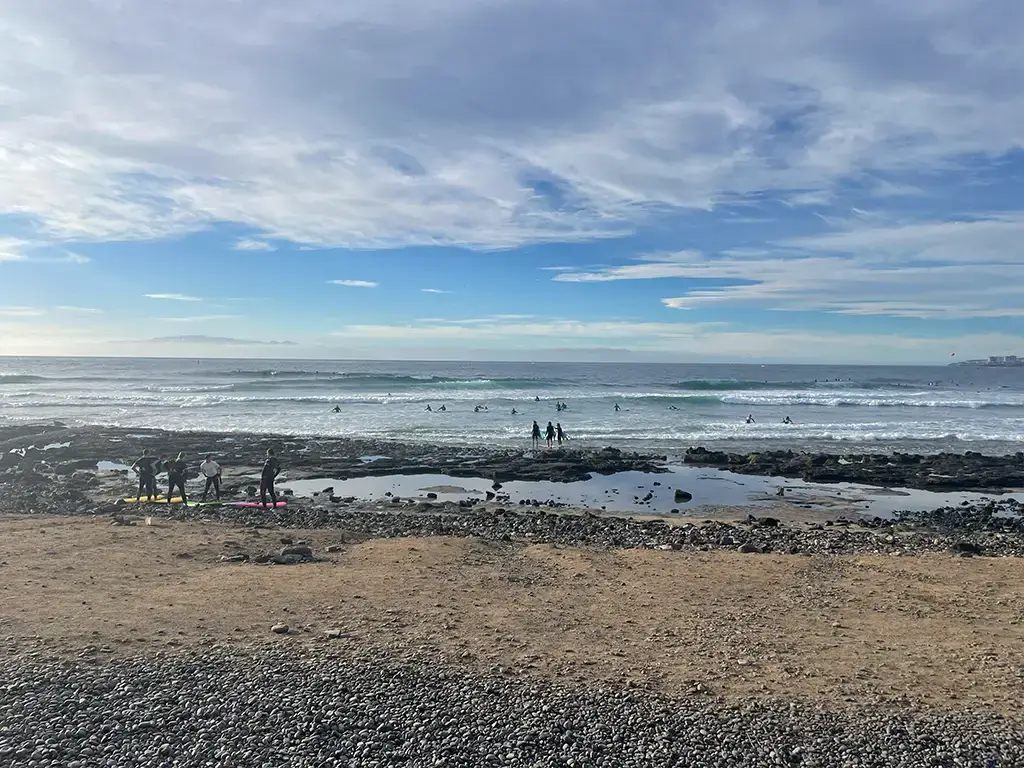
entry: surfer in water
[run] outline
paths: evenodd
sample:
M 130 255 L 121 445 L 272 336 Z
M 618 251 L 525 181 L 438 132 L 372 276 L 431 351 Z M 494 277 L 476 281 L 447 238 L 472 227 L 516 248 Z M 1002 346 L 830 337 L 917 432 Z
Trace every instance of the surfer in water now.
M 214 489 L 216 501 L 220 501 L 220 490 L 221 468 L 218 463 L 214 461 L 212 455 L 207 455 L 200 466 L 200 471 L 206 481 L 205 488 L 201 500 L 205 502 L 211 487 Z
M 155 501 L 157 497 L 156 484 L 156 461 L 147 448 L 138 460 L 132 465 L 132 469 L 138 474 L 139 483 L 137 497 L 141 501 L 145 493 L 146 499 Z
M 538 447 L 541 439 L 542 439 L 541 430 L 537 421 L 533 421 L 532 428 L 531 436 L 534 449 Z
M 748 416 L 746 420 L 746 424 L 755 424 L 756 422 L 753 417 L 752 414 L 748 414 Z
M 167 500 L 169 504 L 174 495 L 175 488 L 179 489 L 182 503 L 187 505 L 188 502 L 185 487 L 186 478 L 188 469 L 183 453 L 179 453 L 176 458 L 168 462 L 166 466 L 168 477 L 168 486 Z
M 277 507 L 278 499 L 274 485 L 276 478 L 280 473 L 281 469 L 281 465 L 274 453 L 273 449 L 268 449 L 265 463 L 262 470 L 259 490 L 260 492 L 261 506 L 266 507 L 268 494 L 269 494 L 273 507 Z
M 622 410 L 621 409 L 618 403 L 615 403 L 614 407 L 614 411 L 616 412 L 620 412 Z
M 787 415 L 782 421 L 782 424 L 791 425 L 794 423 L 791 418 Z
M 545 436 L 548 449 L 549 448 L 553 447 L 556 435 L 554 425 L 549 421 L 546 427 L 545 432 Z
M 518 412 L 514 407 L 511 411 L 511 415 L 516 416 L 514 415 L 518 415 Z
M 333 409 L 333 413 L 341 413 L 341 410 L 340 405 L 336 405 Z

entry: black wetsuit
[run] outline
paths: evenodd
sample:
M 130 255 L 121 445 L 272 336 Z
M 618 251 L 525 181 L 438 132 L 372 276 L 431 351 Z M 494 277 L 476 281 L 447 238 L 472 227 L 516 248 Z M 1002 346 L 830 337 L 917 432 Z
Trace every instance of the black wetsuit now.
M 281 470 L 280 463 L 276 457 L 270 456 L 266 461 L 263 468 L 261 478 L 260 489 L 261 505 L 267 507 L 267 495 L 269 494 L 272 504 L 276 507 L 278 500 L 274 484 L 277 476 Z
M 183 503 L 187 503 L 187 498 L 185 488 L 185 483 L 188 470 L 188 464 L 183 460 L 179 460 L 175 459 L 167 462 L 166 467 L 168 475 L 168 490 L 167 497 L 168 503 L 174 496 L 174 491 L 176 487 L 180 490 L 180 495 Z
M 565 434 L 561 426 L 562 425 L 556 425 L 556 436 L 558 444 L 561 445 L 566 438 Z
M 546 440 L 549 447 L 551 447 L 554 441 L 555 437 L 555 430 L 553 425 L 549 422 L 546 428 L 545 433 Z
M 138 477 L 139 483 L 137 497 L 141 499 L 145 496 L 148 499 L 155 499 L 157 495 L 156 484 L 156 465 L 157 461 L 155 457 L 147 456 L 142 456 L 133 466 L 138 472 Z

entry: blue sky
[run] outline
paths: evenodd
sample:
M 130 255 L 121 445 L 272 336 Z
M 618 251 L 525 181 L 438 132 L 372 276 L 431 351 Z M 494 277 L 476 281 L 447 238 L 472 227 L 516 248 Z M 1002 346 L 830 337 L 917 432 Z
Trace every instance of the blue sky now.
M 812 0 L 703 2 L 534 0 L 246 0 L 81 0 L 77 2 L 0 2 L 0 354 L 104 354 L 210 356 L 944 363 L 959 358 L 1024 352 L 1024 6 L 1010 0 L 823 3 Z

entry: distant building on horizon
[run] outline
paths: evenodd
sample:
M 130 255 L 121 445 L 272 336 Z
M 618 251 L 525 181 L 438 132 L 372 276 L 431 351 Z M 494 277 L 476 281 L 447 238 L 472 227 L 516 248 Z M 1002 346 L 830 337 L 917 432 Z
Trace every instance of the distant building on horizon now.
M 974 359 L 951 364 L 957 366 L 996 367 L 1020 367 L 1024 366 L 1024 359 L 1016 355 L 1007 355 L 1003 356 L 991 356 L 986 359 Z

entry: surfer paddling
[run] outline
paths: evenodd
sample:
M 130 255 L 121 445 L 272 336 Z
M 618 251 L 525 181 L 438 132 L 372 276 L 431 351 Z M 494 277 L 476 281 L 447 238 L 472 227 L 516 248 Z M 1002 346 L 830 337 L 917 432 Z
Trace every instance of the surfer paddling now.
M 261 506 L 267 507 L 267 497 L 269 494 L 273 507 L 277 506 L 278 500 L 274 484 L 277 477 L 280 473 L 281 469 L 280 461 L 275 456 L 273 449 L 267 449 L 267 457 L 261 473 L 260 492 Z

